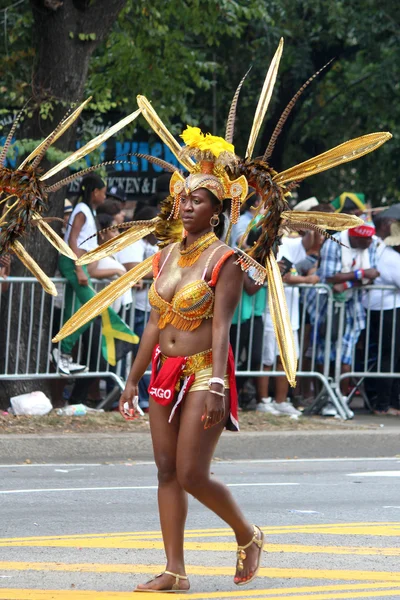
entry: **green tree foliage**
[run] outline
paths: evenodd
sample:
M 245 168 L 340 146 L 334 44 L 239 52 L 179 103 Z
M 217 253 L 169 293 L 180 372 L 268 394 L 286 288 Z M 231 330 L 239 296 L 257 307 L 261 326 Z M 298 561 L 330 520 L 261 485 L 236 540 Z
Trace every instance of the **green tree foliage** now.
M 364 191 L 373 203 L 378 204 L 384 196 L 389 202 L 400 201 L 397 161 L 400 129 L 399 77 L 400 63 L 399 26 L 396 5 L 385 0 L 337 0 L 328 3 L 321 0 L 171 0 L 128 0 L 111 33 L 92 55 L 86 91 L 94 96 L 92 108 L 101 113 L 114 109 L 126 112 L 133 109 L 138 92 L 148 96 L 166 123 L 178 134 L 187 122 L 223 136 L 226 117 L 234 90 L 249 66 L 254 65 L 241 93 L 234 141 L 238 152 L 244 153 L 257 100 L 267 68 L 281 36 L 285 37 L 285 47 L 276 86 L 258 148 L 261 154 L 283 108 L 306 79 L 331 59 L 336 59 L 313 83 L 298 102 L 280 138 L 271 161 L 277 169 L 287 168 L 346 140 L 372 131 L 390 130 L 395 138 L 370 156 L 344 167 L 305 180 L 299 191 L 300 197 L 315 195 L 322 200 L 329 200 L 345 189 Z M 5 108 L 22 104 L 29 96 L 33 55 L 30 8 L 26 2 L 7 12 L 7 35 L 4 34 L 4 11 L 0 13 L 0 46 L 4 54 L 0 70 L 0 107 Z

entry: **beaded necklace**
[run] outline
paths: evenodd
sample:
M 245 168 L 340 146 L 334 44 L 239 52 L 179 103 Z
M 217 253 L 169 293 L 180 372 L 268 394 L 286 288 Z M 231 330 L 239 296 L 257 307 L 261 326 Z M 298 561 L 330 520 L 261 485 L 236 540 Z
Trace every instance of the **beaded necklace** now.
M 189 267 L 193 265 L 198 259 L 203 252 L 216 241 L 218 241 L 217 236 L 211 231 L 202 236 L 197 240 L 191 244 L 188 248 L 184 249 L 180 249 L 180 256 L 178 260 L 178 267 Z

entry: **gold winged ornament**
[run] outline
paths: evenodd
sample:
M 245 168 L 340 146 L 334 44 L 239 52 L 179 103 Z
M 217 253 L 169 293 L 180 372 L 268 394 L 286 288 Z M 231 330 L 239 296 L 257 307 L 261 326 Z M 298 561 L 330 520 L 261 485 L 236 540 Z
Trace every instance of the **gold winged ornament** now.
M 57 292 L 55 287 L 39 266 L 22 246 L 21 239 L 28 234 L 30 227 L 37 227 L 50 243 L 61 253 L 73 260 L 77 258 L 73 251 L 51 227 L 44 216 L 48 206 L 48 194 L 101 167 L 116 162 L 112 161 L 87 168 L 51 185 L 43 183 L 48 179 L 99 147 L 102 143 L 140 115 L 141 109 L 135 111 L 80 148 L 44 174 L 40 173 L 39 166 L 48 149 L 74 122 L 91 99 L 90 97 L 63 119 L 49 136 L 14 170 L 5 167 L 6 157 L 22 112 L 16 118 L 0 153 L 0 254 L 11 252 L 15 254 L 39 281 L 46 292 L 56 296 Z
M 170 195 L 164 202 L 154 230 L 162 246 L 182 238 L 183 228 L 179 215 L 180 196 L 205 186 L 222 202 L 226 198 L 232 198 L 230 218 L 231 224 L 238 221 L 241 205 L 247 198 L 248 186 L 252 186 L 261 197 L 261 202 L 245 235 L 256 225 L 262 229 L 256 245 L 246 252 L 237 247 L 237 264 L 245 271 L 251 271 L 251 276 L 260 284 L 267 280 L 268 285 L 270 310 L 285 372 L 291 385 L 295 385 L 297 362 L 292 330 L 280 271 L 275 257 L 281 236 L 285 230 L 315 230 L 329 237 L 325 229 L 340 231 L 360 225 L 362 221 L 357 216 L 324 213 L 291 211 L 287 201 L 291 187 L 305 178 L 333 167 L 356 159 L 374 150 L 391 138 L 391 133 L 373 133 L 346 142 L 318 156 L 280 173 L 274 170 L 269 161 L 280 133 L 295 103 L 301 94 L 322 69 L 310 78 L 293 97 L 279 119 L 263 157 L 252 158 L 257 139 L 273 92 L 283 48 L 282 38 L 266 75 L 254 118 L 244 160 L 234 154 L 233 136 L 239 94 L 247 74 L 242 79 L 234 95 L 228 115 L 225 138 L 203 134 L 198 127 L 188 127 L 181 136 L 185 144 L 183 150 L 168 130 L 148 100 L 142 96 L 137 96 L 138 104 L 146 120 L 172 152 L 189 175 L 185 177 L 175 166 L 148 155 L 141 156 L 173 173 L 170 184 Z M 101 312 L 116 298 L 113 292 L 119 284 L 124 287 L 129 281 L 131 285 L 141 278 L 144 271 L 141 263 L 117 281 L 110 284 L 94 298 L 80 308 L 58 334 L 56 341 L 71 333 L 93 317 L 93 310 Z M 105 251 L 104 245 L 92 252 L 92 259 L 96 260 L 96 253 Z M 137 240 L 137 229 L 134 234 Z

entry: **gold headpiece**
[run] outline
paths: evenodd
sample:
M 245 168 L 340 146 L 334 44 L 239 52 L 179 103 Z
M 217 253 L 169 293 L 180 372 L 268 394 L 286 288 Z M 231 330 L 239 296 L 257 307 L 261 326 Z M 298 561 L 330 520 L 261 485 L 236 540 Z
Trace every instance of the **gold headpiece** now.
M 202 133 L 200 128 L 188 126 L 180 136 L 186 144 L 180 153 L 180 157 L 191 157 L 196 160 L 189 168 L 190 175 L 185 178 L 177 171 L 173 174 L 170 183 L 170 192 L 174 200 L 171 218 L 175 219 L 179 218 L 179 207 L 182 194 L 188 194 L 200 188 L 204 188 L 211 192 L 221 203 L 226 198 L 231 198 L 231 223 L 237 223 L 240 213 L 241 203 L 246 199 L 248 191 L 248 184 L 245 176 L 239 176 L 236 180 L 231 180 L 228 175 L 226 169 L 228 165 L 233 168 L 237 161 L 234 151 L 234 146 L 220 137 Z

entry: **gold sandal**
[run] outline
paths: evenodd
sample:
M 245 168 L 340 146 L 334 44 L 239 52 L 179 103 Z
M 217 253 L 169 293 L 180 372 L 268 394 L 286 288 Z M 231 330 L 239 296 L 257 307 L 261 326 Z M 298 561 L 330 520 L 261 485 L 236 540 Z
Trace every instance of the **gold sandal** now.
M 183 576 L 166 570 L 155 577 L 147 583 L 149 583 L 155 579 L 165 574 L 172 576 L 176 578 L 174 583 L 171 589 L 162 590 L 150 589 L 146 589 L 136 588 L 133 592 L 156 593 L 187 593 L 189 590 L 180 590 L 179 580 L 188 580 L 188 576 Z
M 258 547 L 260 549 L 256 568 L 253 573 L 251 577 L 245 581 L 233 582 L 237 585 L 246 585 L 252 581 L 257 575 L 260 567 L 263 547 L 265 542 L 265 538 L 264 534 L 258 526 L 253 525 L 253 536 L 250 542 L 246 546 L 237 546 L 237 571 L 244 571 L 244 566 L 243 562 L 247 557 L 246 553 L 246 549 L 250 547 L 254 542 Z M 261 537 L 258 537 L 258 531 L 261 535 Z

